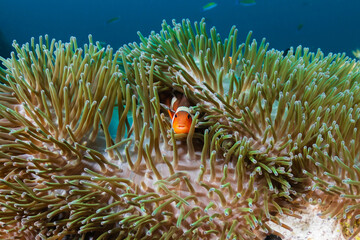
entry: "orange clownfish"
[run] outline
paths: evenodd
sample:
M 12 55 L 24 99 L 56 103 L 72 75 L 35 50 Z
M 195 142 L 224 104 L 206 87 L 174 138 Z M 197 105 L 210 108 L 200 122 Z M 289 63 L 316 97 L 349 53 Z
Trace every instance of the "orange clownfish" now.
M 192 122 L 192 116 L 189 108 L 190 104 L 184 95 L 182 95 L 179 99 L 175 96 L 172 98 L 171 103 L 168 104 L 168 113 L 172 120 L 172 129 L 173 127 L 175 133 L 189 133 Z

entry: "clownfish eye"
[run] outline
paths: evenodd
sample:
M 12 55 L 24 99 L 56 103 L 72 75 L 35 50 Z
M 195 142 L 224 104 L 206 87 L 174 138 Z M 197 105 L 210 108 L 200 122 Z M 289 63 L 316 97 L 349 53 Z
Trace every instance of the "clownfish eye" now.
M 189 113 L 187 117 L 189 120 L 191 117 L 191 115 Z
M 177 114 L 175 114 L 175 118 L 177 118 Z

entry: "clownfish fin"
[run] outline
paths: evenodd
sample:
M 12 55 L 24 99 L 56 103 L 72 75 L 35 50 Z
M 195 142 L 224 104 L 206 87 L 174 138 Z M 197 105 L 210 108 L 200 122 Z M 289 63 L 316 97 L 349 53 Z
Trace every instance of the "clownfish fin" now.
M 174 111 L 168 108 L 168 113 L 171 119 L 172 119 L 175 113 Z
M 173 96 L 171 100 L 170 106 L 170 110 L 171 108 L 173 111 L 177 111 L 176 110 L 179 104 L 178 98 L 175 96 Z

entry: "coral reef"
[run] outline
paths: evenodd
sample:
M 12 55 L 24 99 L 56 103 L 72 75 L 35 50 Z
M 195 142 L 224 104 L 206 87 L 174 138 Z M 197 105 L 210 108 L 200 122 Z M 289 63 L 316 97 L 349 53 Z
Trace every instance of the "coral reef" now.
M 244 44 L 237 46 L 237 31 L 234 26 L 224 41 L 213 27 L 208 33 L 203 20 L 192 27 L 187 19 L 180 24 L 173 22 L 173 27 L 164 22 L 159 34 L 152 32 L 148 38 L 139 34 L 141 42 L 127 45 L 115 52 L 110 47 L 104 48 L 90 40 L 89 44 L 79 48 L 74 37 L 67 43 L 52 41 L 46 36 L 23 46 L 14 43 L 15 53 L 8 59 L 2 59 L 5 68 L 0 70 L 0 206 L 0 238 L 39 239 L 262 239 L 269 233 L 282 236 L 266 224 L 270 221 L 288 229 L 292 227 L 279 221 L 279 214 L 301 218 L 294 212 L 314 203 L 321 207 L 323 216 L 336 218 L 350 226 L 350 232 L 354 237 L 360 230 L 356 224 L 360 211 L 359 127 L 360 121 L 359 63 L 343 55 L 331 54 L 326 56 L 319 50 L 315 54 L 300 46 L 286 53 L 270 49 L 264 40 L 259 44 L 248 35 Z M 173 90 L 183 93 L 192 105 L 193 121 L 188 134 L 175 134 L 163 103 Z M 108 128 L 117 119 L 117 129 Z

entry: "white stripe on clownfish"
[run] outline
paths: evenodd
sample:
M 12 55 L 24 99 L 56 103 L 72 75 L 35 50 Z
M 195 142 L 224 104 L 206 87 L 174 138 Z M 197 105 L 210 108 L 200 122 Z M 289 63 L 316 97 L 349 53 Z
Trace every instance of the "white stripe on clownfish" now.
M 175 117 L 175 114 L 181 111 L 183 111 L 187 113 L 191 116 L 192 119 L 193 117 L 191 113 L 190 108 L 185 106 L 179 106 L 176 111 L 174 115 Z M 173 118 L 174 120 L 174 117 Z

